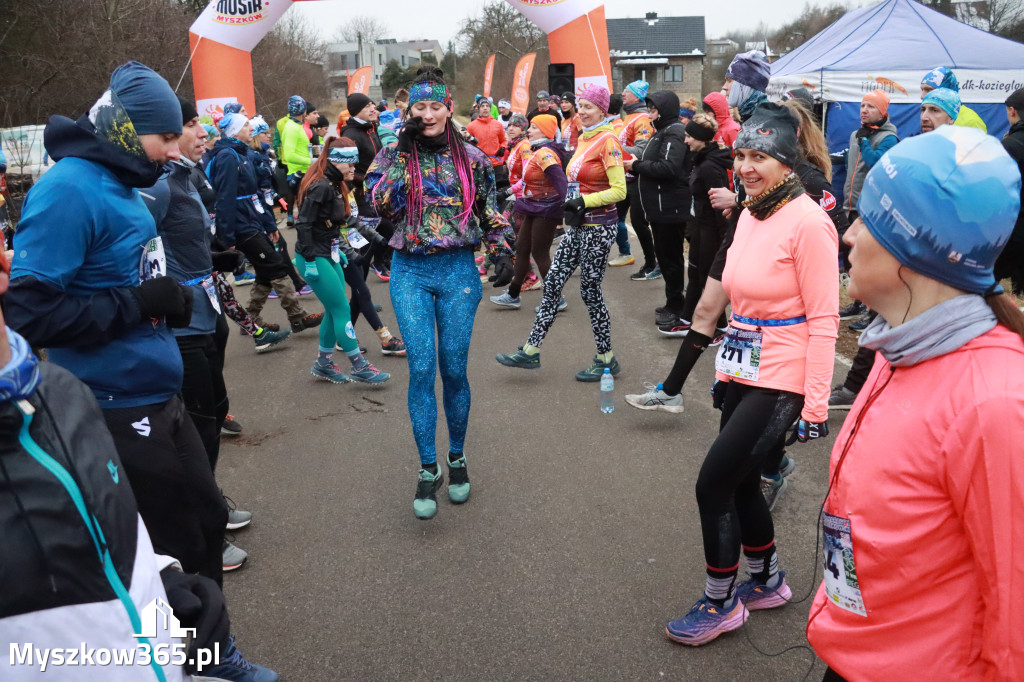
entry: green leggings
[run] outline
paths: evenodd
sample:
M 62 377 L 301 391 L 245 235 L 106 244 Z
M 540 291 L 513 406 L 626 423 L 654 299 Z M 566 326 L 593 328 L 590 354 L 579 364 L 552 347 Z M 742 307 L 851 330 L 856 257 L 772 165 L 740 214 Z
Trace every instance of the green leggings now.
M 316 280 L 305 278 L 324 307 L 324 318 L 319 328 L 319 345 L 322 352 L 332 351 L 336 344 L 347 353 L 354 351 L 358 346 L 352 322 L 349 304 L 347 299 L 342 266 L 329 258 L 317 257 L 315 261 L 319 275 Z M 304 274 L 307 261 L 300 255 L 296 253 L 295 261 L 300 274 Z

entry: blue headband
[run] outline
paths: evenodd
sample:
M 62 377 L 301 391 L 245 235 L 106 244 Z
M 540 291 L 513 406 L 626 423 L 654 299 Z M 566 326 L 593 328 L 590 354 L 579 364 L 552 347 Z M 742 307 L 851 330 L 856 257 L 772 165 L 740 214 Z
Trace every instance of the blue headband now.
M 331 147 L 328 152 L 328 160 L 334 163 L 349 163 L 353 164 L 358 163 L 359 157 L 358 149 L 355 147 Z

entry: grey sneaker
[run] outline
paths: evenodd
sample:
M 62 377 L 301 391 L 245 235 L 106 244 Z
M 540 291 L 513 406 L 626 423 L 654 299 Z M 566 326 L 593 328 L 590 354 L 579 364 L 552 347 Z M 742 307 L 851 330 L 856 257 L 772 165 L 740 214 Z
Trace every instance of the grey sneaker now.
M 226 525 L 226 530 L 236 530 L 244 527 L 250 524 L 252 519 L 252 512 L 236 509 L 233 501 L 225 495 L 224 499 L 228 506 L 228 521 Z
M 655 266 L 652 270 L 647 273 L 645 279 L 649 280 L 653 280 L 658 279 L 662 277 L 662 272 L 660 266 Z
M 559 300 L 558 304 L 556 308 L 556 313 L 562 312 L 566 310 L 568 306 L 566 299 L 562 295 Z M 540 304 L 535 308 L 535 312 L 539 313 L 540 309 Z
M 246 552 L 225 539 L 223 547 L 222 562 L 223 571 L 226 572 L 236 570 L 242 566 L 246 561 L 248 556 Z
M 788 485 L 786 478 L 780 474 L 776 477 L 771 477 L 761 476 L 761 490 L 770 511 L 773 509 L 778 498 Z
M 856 398 L 857 394 L 851 391 L 844 386 L 836 386 L 830 393 L 828 405 L 828 410 L 849 410 L 852 406 Z
M 511 297 L 507 290 L 498 296 L 491 296 L 489 301 L 500 307 L 512 309 L 519 309 L 521 304 L 520 297 Z
M 683 403 L 681 395 L 670 396 L 662 390 L 662 383 L 656 386 L 645 381 L 644 386 L 648 391 L 643 394 L 630 394 L 625 396 L 626 402 L 636 408 L 646 410 L 662 411 L 677 414 L 683 413 Z

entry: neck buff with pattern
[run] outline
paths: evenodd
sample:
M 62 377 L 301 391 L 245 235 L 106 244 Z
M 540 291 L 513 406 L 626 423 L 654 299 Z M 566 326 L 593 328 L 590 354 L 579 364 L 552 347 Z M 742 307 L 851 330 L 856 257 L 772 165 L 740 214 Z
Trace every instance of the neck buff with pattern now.
M 25 399 L 31 396 L 37 388 L 40 378 L 37 358 L 32 353 L 28 342 L 21 336 L 9 328 L 6 329 L 12 357 L 9 363 L 0 369 L 0 402 Z
M 407 223 L 415 228 L 422 221 L 423 203 L 422 179 L 419 166 L 419 150 L 430 153 L 441 153 L 445 147 L 450 148 L 453 162 L 461 186 L 463 210 L 457 215 L 461 226 L 465 227 L 471 215 L 476 191 L 470 162 L 464 146 L 450 119 L 453 104 L 451 95 L 447 85 L 438 81 L 428 80 L 415 83 L 409 90 L 409 107 L 420 101 L 436 101 L 444 105 L 448 110 L 449 119 L 444 132 L 435 138 L 429 138 L 419 135 L 413 147 L 407 167 L 407 185 L 410 189 L 407 199 Z
M 98 136 L 116 145 L 119 149 L 144 160 L 149 160 L 135 127 L 125 108 L 116 94 L 108 89 L 103 94 L 93 105 L 88 114 L 89 119 L 95 128 Z
M 757 220 L 765 220 L 775 213 L 790 201 L 804 193 L 805 191 L 796 174 L 791 173 L 775 185 L 756 197 L 746 199 L 743 204 Z

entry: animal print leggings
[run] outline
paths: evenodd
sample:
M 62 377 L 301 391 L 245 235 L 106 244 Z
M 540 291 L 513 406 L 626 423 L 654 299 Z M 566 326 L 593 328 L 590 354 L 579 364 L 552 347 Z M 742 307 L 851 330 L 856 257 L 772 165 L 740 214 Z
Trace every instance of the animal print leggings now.
M 543 298 L 527 343 L 540 347 L 552 324 L 563 288 L 571 274 L 579 267 L 581 276 L 580 287 L 581 296 L 587 307 L 598 353 L 602 354 L 612 350 L 609 313 L 603 299 L 602 284 L 610 248 L 616 237 L 617 214 L 615 206 L 588 211 L 581 226 L 569 229 L 561 241 L 555 254 L 554 260 L 543 285 Z

